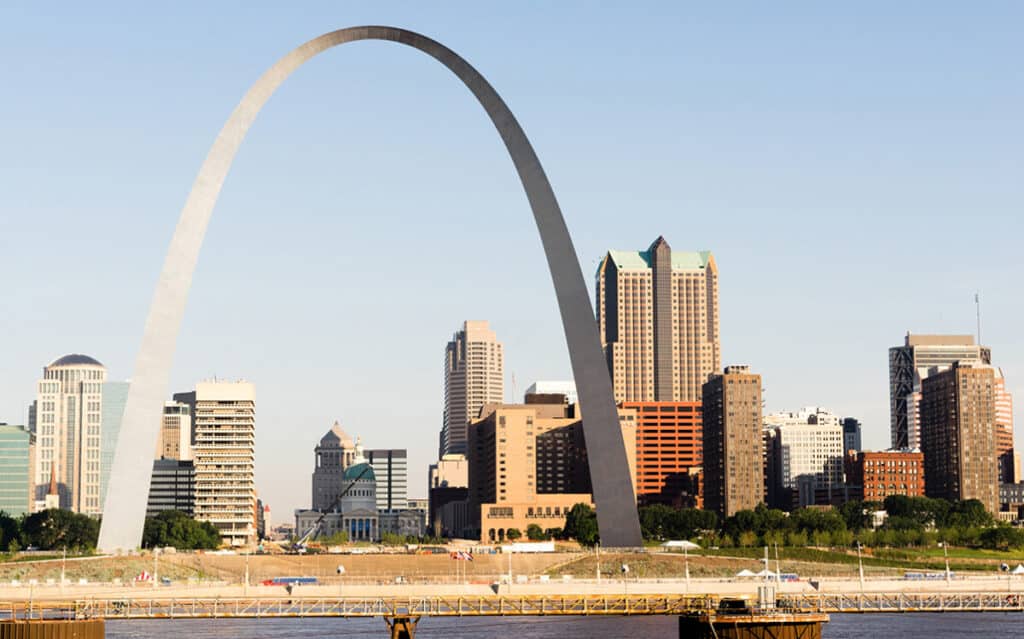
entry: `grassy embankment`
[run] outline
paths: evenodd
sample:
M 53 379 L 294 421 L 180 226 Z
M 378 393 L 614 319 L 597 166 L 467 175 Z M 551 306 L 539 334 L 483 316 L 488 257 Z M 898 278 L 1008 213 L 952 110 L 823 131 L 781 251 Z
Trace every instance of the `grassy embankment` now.
M 553 577 L 566 574 L 581 578 L 594 578 L 599 562 L 602 577 L 619 577 L 620 566 L 624 563 L 630 567 L 630 576 L 641 578 L 680 578 L 684 576 L 687 561 L 691 577 L 731 577 L 744 568 L 758 572 L 763 566 L 764 548 L 757 547 L 703 550 L 690 554 L 687 560 L 679 553 L 662 553 L 649 551 L 645 554 L 602 553 L 599 558 L 593 554 L 553 567 L 546 572 Z M 779 548 L 777 564 L 774 547 L 769 552 L 770 568 L 774 571 L 778 565 L 783 573 L 795 573 L 805 576 L 855 576 L 858 571 L 858 558 L 854 551 L 799 547 L 795 548 Z M 861 557 L 868 576 L 900 576 L 907 571 L 941 572 L 945 570 L 945 560 L 940 549 L 865 549 Z M 1003 562 L 1013 566 L 1024 561 L 1024 552 L 999 552 L 956 548 L 950 550 L 950 569 L 956 572 L 995 573 Z

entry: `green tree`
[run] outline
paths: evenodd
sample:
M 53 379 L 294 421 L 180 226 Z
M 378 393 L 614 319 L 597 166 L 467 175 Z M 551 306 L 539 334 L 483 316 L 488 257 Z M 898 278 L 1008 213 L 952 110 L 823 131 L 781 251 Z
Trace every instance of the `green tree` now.
M 748 548 L 757 545 L 758 537 L 756 533 L 752 531 L 743 531 L 738 538 L 738 545 L 741 547 Z
M 978 527 L 982 528 L 994 525 L 994 520 L 981 501 L 973 499 L 952 503 L 942 524 L 962 528 Z
M 659 504 L 644 506 L 639 509 L 639 516 L 643 538 L 647 540 L 662 540 L 671 535 L 670 531 L 674 526 L 675 510 L 665 505 Z
M 583 546 L 592 546 L 599 542 L 599 534 L 596 513 L 588 504 L 578 503 L 572 507 L 566 516 L 563 534 L 566 538 L 574 539 Z
M 0 550 L 5 551 L 15 552 L 19 546 L 20 534 L 20 527 L 17 520 L 6 513 L 0 510 Z M 15 551 L 10 548 L 12 542 L 16 545 Z
M 209 522 L 200 522 L 193 519 L 184 513 L 176 510 L 161 511 L 157 516 L 145 519 L 143 534 L 143 547 L 148 548 L 168 546 L 184 550 L 207 549 L 216 549 L 221 545 L 221 539 L 218 530 Z
M 349 540 L 348 531 L 342 530 L 326 537 L 318 538 L 320 542 L 326 545 L 332 546 L 346 544 Z
M 506 532 L 506 538 L 511 541 L 515 542 L 522 537 L 522 532 L 517 528 L 509 528 Z
M 98 539 L 99 521 L 88 516 L 61 509 L 49 509 L 26 516 L 22 524 L 22 536 L 25 543 L 46 550 L 65 548 L 73 550 L 94 549 Z
M 526 530 L 526 536 L 531 541 L 543 541 L 548 538 L 545 533 L 537 523 L 530 523 Z
M 1024 547 L 1024 530 L 1019 529 L 1004 525 L 989 528 L 980 533 L 979 540 L 982 547 L 988 549 L 1004 551 Z

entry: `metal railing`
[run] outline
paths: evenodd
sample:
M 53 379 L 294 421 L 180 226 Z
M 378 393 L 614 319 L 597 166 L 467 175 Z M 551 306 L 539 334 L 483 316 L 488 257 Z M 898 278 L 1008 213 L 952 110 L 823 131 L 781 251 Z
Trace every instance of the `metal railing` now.
M 515 616 L 660 615 L 677 615 L 713 609 L 718 603 L 715 599 L 704 596 L 669 595 L 665 596 L 639 595 L 494 596 L 360 597 L 231 598 L 131 599 L 90 599 L 70 601 L 0 602 L 0 619 L 56 619 L 60 618 L 149 619 L 326 617 Z
M 850 613 L 956 612 L 1024 612 L 1024 595 L 1013 593 L 851 593 L 779 594 L 777 601 L 777 607 L 798 612 Z
M 351 617 L 564 616 L 593 616 L 686 615 L 700 613 L 723 614 L 722 600 L 738 598 L 725 595 L 502 595 L 326 597 L 158 598 L 94 598 L 63 601 L 56 600 L 0 602 L 0 619 L 151 619 Z M 953 612 L 1024 612 L 1024 596 L 1019 594 L 979 593 L 903 593 L 881 594 L 840 593 L 790 594 L 779 595 L 773 607 L 761 609 L 751 601 L 745 612 L 764 614 Z

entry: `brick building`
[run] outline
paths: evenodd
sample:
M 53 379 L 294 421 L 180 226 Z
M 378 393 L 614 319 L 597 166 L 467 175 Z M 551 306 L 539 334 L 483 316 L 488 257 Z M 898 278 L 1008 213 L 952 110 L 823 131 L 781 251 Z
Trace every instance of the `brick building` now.
M 623 402 L 619 408 L 636 411 L 636 480 L 637 498 L 640 505 L 659 503 L 677 507 L 703 507 L 703 494 L 701 489 L 700 472 L 702 464 L 702 406 L 700 402 Z

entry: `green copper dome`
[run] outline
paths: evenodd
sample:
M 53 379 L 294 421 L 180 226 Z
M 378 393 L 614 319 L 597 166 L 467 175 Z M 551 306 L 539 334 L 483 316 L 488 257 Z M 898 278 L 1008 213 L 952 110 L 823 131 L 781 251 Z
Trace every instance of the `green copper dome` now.
M 352 481 L 358 478 L 364 481 L 371 480 L 375 481 L 375 475 L 371 466 L 367 463 L 360 463 L 351 466 L 344 471 L 344 480 L 348 481 Z M 366 470 L 365 475 L 363 472 L 365 468 Z

